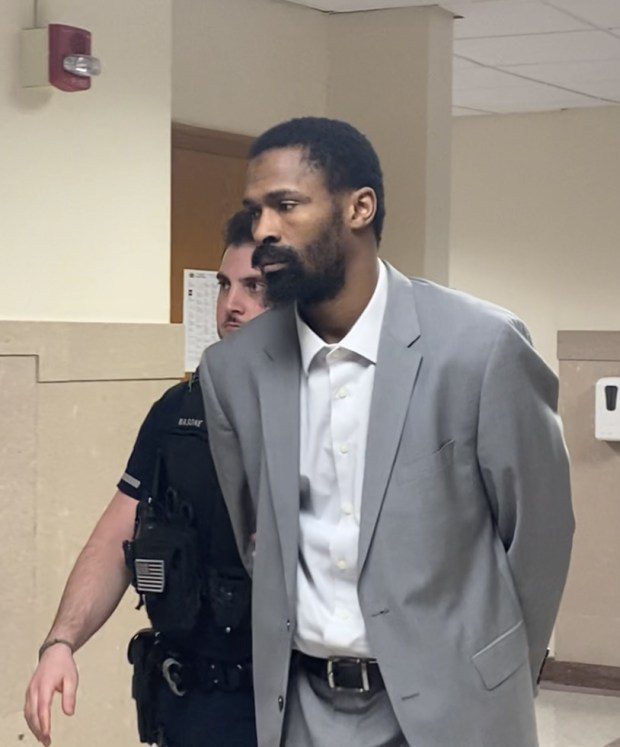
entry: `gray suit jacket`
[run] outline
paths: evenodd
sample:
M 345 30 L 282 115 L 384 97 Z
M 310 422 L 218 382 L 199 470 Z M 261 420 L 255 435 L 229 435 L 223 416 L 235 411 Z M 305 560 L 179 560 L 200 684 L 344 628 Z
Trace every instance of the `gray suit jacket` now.
M 557 413 L 558 381 L 532 347 L 525 326 L 506 310 L 425 281 L 409 280 L 388 265 L 388 302 L 382 330 L 369 421 L 359 540 L 359 599 L 372 652 L 379 663 L 390 699 L 407 741 L 416 747 L 527 747 L 537 745 L 532 696 L 565 583 L 573 531 L 567 454 Z M 257 530 L 254 564 L 253 616 L 256 699 L 259 745 L 273 747 L 280 744 L 295 616 L 299 521 L 299 350 L 292 307 L 269 311 L 226 340 L 206 350 L 200 369 L 213 455 L 243 558 L 251 566 L 254 522 Z

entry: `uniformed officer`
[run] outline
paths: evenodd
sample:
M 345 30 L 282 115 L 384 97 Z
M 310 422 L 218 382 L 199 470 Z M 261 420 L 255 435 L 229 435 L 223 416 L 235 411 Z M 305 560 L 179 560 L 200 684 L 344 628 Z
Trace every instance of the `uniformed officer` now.
M 24 712 L 28 725 L 40 743 L 50 745 L 51 705 L 55 691 L 61 692 L 63 713 L 73 715 L 79 675 L 72 655 L 104 624 L 122 598 L 130 579 L 121 546 L 133 537 L 138 500 L 144 501 L 151 489 L 156 462 L 164 461 L 165 480 L 183 500 L 200 537 L 199 564 L 209 571 L 205 585 L 212 596 L 211 603 L 200 606 L 194 628 L 174 641 L 173 657 L 168 658 L 158 691 L 157 716 L 161 743 L 167 747 L 248 746 L 256 744 L 251 676 L 251 656 L 249 580 L 241 564 L 209 452 L 202 399 L 196 376 L 189 383 L 183 382 L 169 389 L 152 407 L 141 428 L 126 469 L 119 482 L 116 494 L 102 515 L 71 571 L 53 624 L 39 652 L 39 663 L 27 689 Z M 264 311 L 262 274 L 250 265 L 254 248 L 249 217 L 243 212 L 235 214 L 228 223 L 223 257 L 218 275 L 217 330 L 222 338 Z M 235 622 L 218 620 L 218 593 L 224 595 L 222 611 L 239 589 Z M 178 609 L 179 623 L 183 623 L 184 605 Z

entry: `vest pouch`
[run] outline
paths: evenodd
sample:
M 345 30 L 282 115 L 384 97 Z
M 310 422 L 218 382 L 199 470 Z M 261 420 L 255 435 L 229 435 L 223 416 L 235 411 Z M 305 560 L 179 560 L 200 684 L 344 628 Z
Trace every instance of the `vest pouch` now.
M 215 627 L 226 631 L 237 630 L 243 627 L 249 627 L 251 604 L 251 583 L 244 569 L 232 567 L 220 568 L 209 567 L 207 574 L 207 595 L 213 623 Z
M 134 582 L 136 589 L 143 597 L 149 618 L 154 629 L 163 634 L 188 633 L 195 627 L 199 613 L 204 582 L 201 576 L 197 532 L 193 526 L 151 525 L 146 533 L 135 539 L 133 544 Z

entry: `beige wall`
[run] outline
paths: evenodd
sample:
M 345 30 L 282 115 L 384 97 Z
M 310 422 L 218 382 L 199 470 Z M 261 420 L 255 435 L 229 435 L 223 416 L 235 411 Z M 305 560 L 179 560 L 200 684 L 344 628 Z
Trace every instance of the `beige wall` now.
M 408 275 L 424 275 L 439 282 L 448 283 L 449 257 L 451 113 L 452 14 L 437 7 L 399 8 L 367 13 L 337 14 L 329 17 L 330 63 L 327 110 L 329 115 L 352 122 L 369 136 L 379 155 L 384 173 L 387 213 L 381 254 Z
M 454 121 L 450 284 L 507 307 L 521 315 L 531 329 L 536 344 L 549 364 L 556 368 L 556 334 L 559 329 L 620 329 L 620 244 L 620 211 L 617 206 L 620 193 L 620 106 L 539 114 L 458 118 Z
M 93 32 L 93 51 L 102 60 L 103 72 L 89 91 L 69 94 L 56 90 L 24 90 L 19 85 L 19 29 L 33 25 L 33 1 L 4 0 L 0 17 L 0 141 L 2 145 L 0 176 L 1 271 L 0 276 L 0 319 L 166 322 L 169 315 L 169 244 L 171 0 L 49 0 L 40 2 L 39 26 L 53 21 L 87 28 Z
M 9 0 L 0 20 L 0 138 L 12 146 L 2 152 L 0 216 L 3 227 L 0 318 L 166 322 L 168 313 L 169 245 L 170 0 L 109 0 L 50 0 L 42 5 L 42 19 L 89 26 L 105 70 L 88 94 L 24 92 L 16 86 L 17 29 L 30 23 L 28 2 Z M 0 622 L 0 638 L 12 641 L 4 687 L 0 687 L 0 744 L 13 744 L 25 730 L 21 716 L 22 696 L 36 648 L 50 623 L 67 572 L 94 521 L 109 498 L 147 407 L 182 369 L 179 333 L 156 326 L 8 325 L 0 323 L 0 431 L 12 434 L 0 447 L 0 507 L 4 537 L 0 566 L 8 569 L 0 598 L 12 612 Z M 554 366 L 557 328 L 620 328 L 620 306 L 615 278 L 619 277 L 620 108 L 547 114 L 459 119 L 454 123 L 453 146 L 451 284 L 515 309 L 527 321 L 544 356 Z M 267 0 L 175 0 L 172 118 L 188 123 L 254 135 L 279 120 L 305 113 L 353 115 L 358 102 L 328 102 L 329 52 L 328 15 Z M 129 634 L 143 622 L 127 597 L 120 613 L 79 656 L 82 678 L 77 716 L 71 724 L 55 713 L 57 744 L 129 747 L 136 742 L 124 647 Z M 423 272 L 423 255 L 406 255 L 413 215 L 396 197 L 388 205 L 390 244 L 400 251 L 392 259 L 410 272 Z M 378 142 L 391 192 L 425 197 L 395 169 L 402 168 L 403 139 L 383 137 L 383 117 L 376 116 Z M 396 76 L 386 81 L 392 123 L 405 111 L 414 120 L 417 108 Z M 449 151 L 438 119 L 439 140 L 430 142 L 424 179 L 439 165 L 445 173 Z M 450 195 L 438 196 L 432 220 L 445 223 Z
M 178 122 L 252 135 L 256 135 L 277 122 L 303 115 L 331 116 L 350 121 L 368 135 L 379 152 L 384 170 L 389 214 L 381 254 L 409 274 L 426 274 L 445 283 L 448 279 L 450 179 L 452 15 L 435 7 L 394 9 L 347 14 L 327 14 L 304 7 L 268 0 L 176 0 L 173 6 L 173 119 Z
M 0 604 L 3 612 L 0 618 L 4 676 L 0 685 L 0 745 L 35 744 L 22 718 L 23 694 L 36 660 L 36 650 L 49 629 L 67 574 L 99 515 L 110 499 L 127 460 L 137 428 L 151 403 L 179 376 L 182 366 L 182 336 L 179 326 L 0 322 L 0 512 Z M 129 747 L 136 744 L 134 705 L 130 698 L 131 670 L 124 655 L 131 634 L 147 623 L 144 614 L 134 611 L 135 595 L 129 593 L 107 626 L 76 656 L 81 676 L 76 715 L 69 720 L 55 706 L 53 718 L 54 743 L 66 747 Z
M 11 642 L 0 692 L 0 744 L 35 744 L 22 719 L 23 691 L 34 665 L 34 655 L 50 624 L 69 569 L 111 494 L 148 406 L 182 369 L 179 329 L 157 324 L 114 324 L 118 322 L 167 322 L 169 300 L 170 120 L 254 135 L 278 121 L 305 114 L 328 114 L 329 71 L 335 49 L 350 31 L 327 34 L 328 15 L 270 0 L 40 0 L 39 24 L 63 22 L 89 28 L 104 70 L 89 92 L 25 91 L 18 84 L 18 31 L 32 24 L 33 2 L 6 0 L 0 19 L 0 137 L 5 144 L 0 171 L 1 260 L 0 328 L 0 432 L 11 435 L 0 443 L 0 513 L 4 535 L 0 547 L 2 617 L 0 640 Z M 135 719 L 129 695 L 130 670 L 124 658 L 127 639 L 146 619 L 132 609 L 133 598 L 128 594 L 119 611 L 77 658 L 82 672 L 77 712 L 71 721 L 54 711 L 55 744 L 127 747 L 136 743 Z M 421 130 L 416 156 L 429 166 L 426 150 L 428 108 L 418 110 L 411 90 L 398 82 L 388 61 L 371 82 L 375 88 L 386 86 L 386 114 L 397 121 L 402 103 L 409 122 L 385 140 L 386 177 L 393 192 L 407 193 L 414 181 L 399 155 Z M 424 51 L 426 65 L 445 72 L 450 40 L 445 28 Z M 448 80 L 441 74 L 441 138 L 432 158 L 444 158 L 449 149 Z M 359 103 L 332 98 L 333 111 L 352 119 Z M 404 225 L 390 231 L 405 260 L 410 233 Z M 413 189 L 423 211 L 425 171 Z M 382 118 L 378 118 L 369 136 L 382 138 Z M 380 53 L 389 56 L 391 40 L 383 34 Z M 422 25 L 410 39 L 420 45 L 425 37 Z M 437 11 L 423 10 L 418 18 L 434 16 Z M 57 324 L 53 319 L 91 324 Z
M 594 406 L 596 380 L 609 376 L 620 376 L 620 331 L 599 333 L 561 332 L 559 346 L 561 393 L 561 411 L 570 454 L 576 531 L 570 571 L 556 627 L 556 657 L 561 660 L 620 666 L 620 585 L 617 580 L 620 564 L 620 544 L 618 540 L 620 524 L 620 442 L 597 441 L 594 436 Z
M 0 689 L 0 744 L 36 744 L 22 719 L 23 693 L 35 663 L 36 651 L 48 630 L 70 567 L 112 493 L 127 458 L 138 427 L 152 401 L 182 372 L 181 330 L 165 325 L 109 324 L 113 322 L 167 322 L 169 303 L 171 0 L 40 0 L 39 25 L 56 22 L 85 27 L 93 32 L 94 53 L 102 59 L 103 71 L 89 92 L 70 94 L 48 90 L 23 90 L 19 84 L 19 29 L 32 25 L 33 1 L 5 0 L 0 15 L 0 237 L 0 319 L 37 321 L 0 321 L 0 539 L 0 638 L 3 642 L 4 675 Z M 69 721 L 54 707 L 54 743 L 70 747 L 135 746 L 136 729 L 125 648 L 131 634 L 146 623 L 129 594 L 112 620 L 77 657 L 81 672 L 77 714 Z M 42 320 L 102 321 L 108 324 L 59 324 Z
M 450 285 L 512 309 L 528 323 L 537 347 L 549 365 L 558 371 L 556 338 L 558 330 L 616 330 L 620 328 L 620 296 L 617 280 L 620 276 L 620 212 L 617 207 L 620 190 L 620 106 L 535 114 L 456 118 L 453 124 L 453 161 Z M 569 446 L 576 449 L 577 530 L 575 564 L 561 613 L 554 654 L 561 659 L 616 664 L 617 656 L 604 657 L 601 652 L 610 650 L 614 620 L 604 602 L 590 607 L 603 638 L 598 645 L 587 630 L 588 584 L 615 584 L 604 570 L 596 551 L 596 525 L 605 518 L 597 501 L 609 501 L 609 495 L 597 496 L 582 463 L 583 439 L 590 439 L 591 423 L 580 435 L 569 438 Z M 567 371 L 560 376 L 564 412 L 579 410 L 569 429 L 577 435 L 579 418 L 590 418 L 591 372 L 584 392 L 571 382 Z M 585 448 L 585 463 L 589 462 L 594 443 Z M 614 519 L 606 526 L 617 533 L 618 521 Z
M 176 0 L 173 4 L 173 84 L 172 108 L 173 119 L 178 122 L 250 135 L 256 135 L 277 122 L 301 115 L 324 115 L 326 110 L 326 87 L 329 62 L 326 33 L 327 15 L 304 7 L 267 0 Z

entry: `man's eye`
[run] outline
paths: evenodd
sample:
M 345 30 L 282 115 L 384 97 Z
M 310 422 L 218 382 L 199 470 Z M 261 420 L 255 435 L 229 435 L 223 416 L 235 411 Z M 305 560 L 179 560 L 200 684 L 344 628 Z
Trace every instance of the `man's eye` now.
M 279 203 L 279 207 L 282 212 L 290 212 L 298 203 L 294 201 L 283 201 Z
M 262 293 L 265 288 L 265 282 L 258 280 L 247 281 L 246 288 L 252 293 Z
M 256 220 L 260 218 L 261 213 L 261 209 L 257 207 L 256 208 L 252 208 L 248 211 L 252 219 L 252 220 Z
M 223 280 L 218 280 L 218 285 L 220 289 L 220 290 L 225 291 L 229 289 L 230 285 L 231 284 L 227 281 Z

